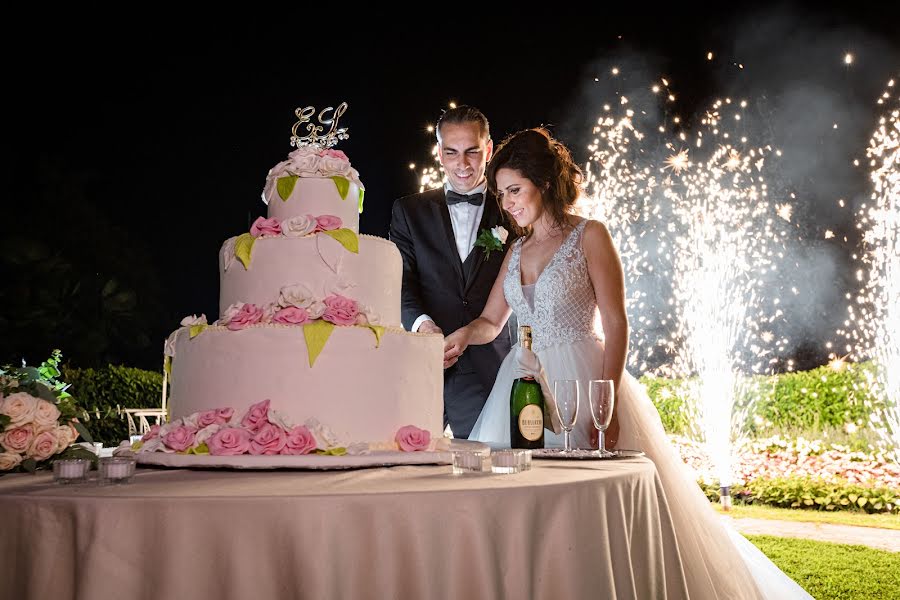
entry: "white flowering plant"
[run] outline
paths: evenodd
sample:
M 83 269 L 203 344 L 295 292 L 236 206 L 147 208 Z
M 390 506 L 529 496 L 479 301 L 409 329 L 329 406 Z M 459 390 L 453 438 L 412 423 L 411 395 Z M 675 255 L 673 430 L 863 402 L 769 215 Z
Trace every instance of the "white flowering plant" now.
M 37 367 L 24 366 L 20 367 L 3 366 L 0 370 L 0 472 L 11 471 L 24 471 L 31 472 L 51 466 L 53 461 L 60 458 L 86 458 L 96 461 L 96 454 L 82 447 L 72 445 L 80 436 L 86 441 L 92 441 L 85 427 L 77 419 L 79 411 L 72 396 L 67 391 L 68 385 L 58 379 L 60 372 L 61 352 L 55 349 L 50 358 Z

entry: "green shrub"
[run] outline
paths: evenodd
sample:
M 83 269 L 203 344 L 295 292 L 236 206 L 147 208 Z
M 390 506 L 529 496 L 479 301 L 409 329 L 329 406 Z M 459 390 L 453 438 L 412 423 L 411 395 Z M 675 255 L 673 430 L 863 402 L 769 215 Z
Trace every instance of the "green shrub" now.
M 790 478 L 757 479 L 742 485 L 731 486 L 732 502 L 750 504 L 764 504 L 778 507 L 829 511 L 844 510 L 855 510 L 870 513 L 891 513 L 900 514 L 900 490 L 883 487 L 869 488 L 843 481 L 830 481 L 806 477 L 788 477 Z M 714 485 L 700 483 L 701 487 L 710 501 L 717 501 L 719 497 L 719 488 Z
M 838 371 L 826 366 L 807 371 L 768 376 L 753 376 L 742 381 L 734 412 L 744 419 L 742 429 L 753 437 L 760 435 L 771 435 L 776 432 L 789 432 L 807 437 L 814 437 L 824 431 L 840 430 L 847 422 L 865 426 L 873 410 L 883 406 L 883 402 L 872 393 L 869 382 L 874 368 L 871 363 L 848 364 Z M 641 379 L 658 411 L 667 432 L 682 435 L 692 434 L 692 423 L 698 422 L 692 415 L 694 403 L 690 397 L 690 388 L 696 383 L 695 379 L 669 379 L 645 376 Z
M 840 427 L 848 422 L 867 423 L 872 409 L 882 404 L 871 392 L 867 377 L 871 375 L 873 368 L 872 363 L 850 364 L 839 372 L 826 366 L 807 371 L 782 374 L 775 377 L 775 384 L 771 394 L 760 399 L 754 412 L 778 427 L 786 429 L 821 429 L 829 427 Z
M 664 428 L 667 432 L 680 435 L 688 435 L 693 432 L 692 412 L 689 408 L 690 404 L 687 400 L 685 380 L 650 377 L 645 376 L 641 380 L 658 411 Z
M 63 379 L 70 384 L 68 390 L 76 400 L 79 407 L 86 412 L 81 418 L 94 440 L 102 442 L 107 446 L 116 446 L 123 440 L 128 439 L 128 423 L 123 408 L 152 408 L 161 406 L 162 374 L 129 367 L 111 365 L 98 369 L 80 369 L 67 367 L 63 367 Z

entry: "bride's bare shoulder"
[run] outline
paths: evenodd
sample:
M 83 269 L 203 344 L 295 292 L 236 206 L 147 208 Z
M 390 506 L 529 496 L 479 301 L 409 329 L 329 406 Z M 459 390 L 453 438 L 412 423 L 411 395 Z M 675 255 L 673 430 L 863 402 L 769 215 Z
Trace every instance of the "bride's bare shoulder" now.
M 584 228 L 585 241 L 601 241 L 612 238 L 605 224 L 600 221 L 592 219 L 582 219 L 578 222 L 586 221 Z

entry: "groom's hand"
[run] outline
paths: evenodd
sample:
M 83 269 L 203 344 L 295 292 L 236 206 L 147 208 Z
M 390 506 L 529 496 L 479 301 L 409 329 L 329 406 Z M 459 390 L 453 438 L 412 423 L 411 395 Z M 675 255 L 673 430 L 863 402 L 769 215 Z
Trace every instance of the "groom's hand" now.
M 443 363 L 444 370 L 454 365 L 458 361 L 459 357 L 462 353 L 458 346 L 452 343 L 448 343 L 445 338 L 444 358 Z
M 446 369 L 454 365 L 465 350 L 468 345 L 464 327 L 445 337 L 444 352 L 444 361 L 443 359 L 444 368 Z
M 439 334 L 443 335 L 443 332 L 440 327 L 437 326 L 433 320 L 427 320 L 422 322 L 417 330 L 420 333 Z

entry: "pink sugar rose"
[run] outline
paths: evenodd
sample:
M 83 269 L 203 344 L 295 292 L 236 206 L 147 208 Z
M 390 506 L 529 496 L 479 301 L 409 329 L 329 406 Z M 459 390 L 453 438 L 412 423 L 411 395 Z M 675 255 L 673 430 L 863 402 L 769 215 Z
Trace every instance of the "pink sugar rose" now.
M 268 423 L 268 415 L 270 400 L 268 399 L 251 406 L 246 414 L 241 421 L 241 425 L 246 428 L 252 433 L 256 433 L 262 425 Z
M 343 160 L 349 161 L 349 159 L 343 151 L 334 149 L 325 149 L 321 154 L 322 156 L 326 156 Z
M 337 294 L 325 297 L 324 302 L 326 309 L 322 316 L 323 319 L 334 324 L 343 326 L 354 325 L 359 312 L 358 305 L 356 301 Z
M 280 454 L 286 443 L 286 433 L 281 427 L 268 423 L 263 423 L 250 442 L 250 446 L 249 451 L 251 455 L 271 455 Z
M 146 442 L 158 437 L 159 437 L 159 428 L 163 426 L 158 423 L 150 426 L 150 429 L 144 435 L 141 439 L 142 442 Z
M 293 428 L 287 436 L 285 447 L 281 451 L 282 454 L 293 455 L 302 455 L 310 453 L 316 449 L 316 439 L 307 427 L 301 425 Z
M 233 331 L 237 331 L 258 323 L 262 320 L 263 314 L 263 310 L 252 303 L 246 303 L 241 308 L 231 319 L 227 324 L 227 328 Z
M 227 456 L 244 454 L 248 452 L 252 435 L 250 432 L 245 429 L 236 427 L 227 427 L 219 430 L 206 442 L 211 455 Z
M 19 425 L 28 423 L 32 420 L 34 412 L 37 406 L 38 399 L 25 392 L 18 392 L 7 396 L 0 401 L 0 413 L 9 416 L 11 425 Z
M 30 446 L 35 436 L 33 428 L 30 424 L 28 425 L 23 425 L 7 431 L 4 436 L 3 443 L 3 447 L 8 451 L 19 453 L 24 453 Z
M 430 433 L 426 430 L 420 429 L 411 425 L 400 427 L 394 439 L 398 444 L 401 450 L 405 452 L 410 452 L 426 450 L 429 446 L 430 442 Z
M 201 429 L 213 424 L 224 425 L 228 423 L 233 415 L 235 409 L 231 408 L 220 408 L 199 413 L 197 420 L 197 427 Z
M 288 306 L 277 311 L 273 318 L 273 322 L 276 323 L 288 325 L 302 325 L 311 321 L 309 313 L 305 308 L 293 306 Z
M 196 424 L 198 429 L 202 429 L 217 422 L 217 416 L 215 410 L 211 410 L 205 411 L 199 413 L 197 417 Z
M 163 441 L 167 447 L 178 452 L 186 450 L 193 445 L 197 429 L 192 427 L 182 425 L 173 428 L 163 436 Z
M 54 430 L 48 430 L 41 433 L 34 437 L 28 450 L 27 455 L 37 461 L 43 461 L 56 454 L 58 445 L 58 439 Z
M 60 412 L 55 405 L 43 399 L 39 399 L 36 404 L 33 416 L 33 421 L 35 425 L 44 427 L 55 426 L 60 415 Z
M 253 237 L 276 236 L 281 235 L 282 231 L 280 222 L 274 218 L 268 218 L 258 217 L 251 227 L 250 232 Z
M 342 222 L 341 218 L 333 215 L 322 215 L 315 218 L 317 223 L 315 231 L 316 233 L 322 231 L 328 231 L 342 228 Z

